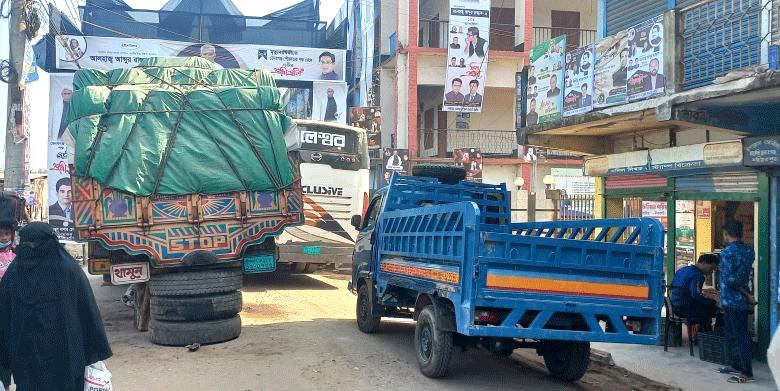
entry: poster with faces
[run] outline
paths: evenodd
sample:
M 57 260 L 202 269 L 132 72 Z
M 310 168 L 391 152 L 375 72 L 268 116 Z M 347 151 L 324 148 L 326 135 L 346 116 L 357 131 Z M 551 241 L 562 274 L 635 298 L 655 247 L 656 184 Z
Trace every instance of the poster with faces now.
M 448 50 L 446 69 L 446 82 L 444 90 L 443 111 L 468 112 L 481 112 L 482 108 L 488 62 L 488 55 L 490 20 L 490 0 L 450 0 L 450 16 L 448 42 L 447 46 Z
M 73 91 L 73 74 L 50 74 L 50 88 L 48 128 L 48 156 L 47 160 L 48 174 L 48 221 L 60 240 L 70 241 L 75 239 L 75 232 L 73 223 L 72 190 L 70 173 L 68 164 L 70 151 L 62 140 L 67 128 L 67 123 L 66 119 Z
M 636 25 L 627 30 L 628 52 L 628 69 L 627 92 L 629 101 L 634 101 L 664 94 L 665 90 L 665 78 L 663 66 L 664 59 L 663 54 L 663 14 Z
M 346 106 L 347 86 L 345 82 L 314 81 L 313 84 L 313 100 L 312 119 L 315 120 L 347 124 L 348 111 Z
M 601 108 L 623 103 L 627 102 L 626 85 L 628 74 L 628 69 L 629 57 L 627 35 L 627 31 L 621 31 L 616 34 L 605 38 L 596 43 L 595 48 L 594 91 L 594 108 Z
M 532 48 L 530 52 L 530 64 L 528 76 L 528 93 L 526 117 L 526 126 L 531 126 L 560 119 L 562 115 L 564 78 L 564 56 L 563 51 L 566 46 L 566 35 L 542 43 Z
M 566 53 L 566 67 L 564 79 L 565 86 L 564 89 L 565 93 L 563 105 L 563 115 L 567 116 L 585 113 L 592 110 L 593 106 L 594 53 L 595 49 L 593 44 Z

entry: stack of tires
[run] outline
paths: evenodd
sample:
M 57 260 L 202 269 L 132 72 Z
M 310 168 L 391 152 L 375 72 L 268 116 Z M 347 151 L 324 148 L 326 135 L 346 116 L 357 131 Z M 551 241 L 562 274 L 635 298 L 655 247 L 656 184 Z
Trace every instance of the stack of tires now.
M 195 343 L 204 344 L 223 342 L 239 337 L 241 330 L 241 320 L 238 314 L 242 308 L 241 288 L 243 275 L 241 269 L 212 269 L 214 270 L 193 271 L 156 275 L 149 281 L 150 313 L 149 333 L 152 342 L 160 345 L 183 346 Z

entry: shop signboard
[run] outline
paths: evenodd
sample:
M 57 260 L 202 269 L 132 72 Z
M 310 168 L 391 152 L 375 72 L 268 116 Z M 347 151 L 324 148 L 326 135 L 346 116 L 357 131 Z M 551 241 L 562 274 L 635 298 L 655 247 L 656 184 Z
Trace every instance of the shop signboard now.
M 383 163 L 384 169 L 383 182 L 383 186 L 388 185 L 390 181 L 393 172 L 404 175 L 409 173 L 409 156 L 408 149 L 398 149 L 386 148 L 384 154 Z
M 319 80 L 344 81 L 346 66 L 346 50 L 275 46 L 246 44 L 221 44 L 197 43 L 152 39 L 58 35 L 55 39 L 56 44 L 57 68 L 64 70 L 93 69 L 111 70 L 117 68 L 129 68 L 139 65 L 145 58 L 163 56 L 198 56 L 209 59 L 226 68 L 259 69 L 268 69 L 277 80 L 311 81 Z
M 642 201 L 642 216 L 647 217 L 654 218 L 660 221 L 664 227 L 665 230 L 668 230 L 667 209 L 667 201 Z
M 482 182 L 482 165 L 483 161 L 481 152 L 479 148 L 463 148 L 453 150 L 453 159 L 455 164 L 463 167 L 466 173 L 466 180 L 478 182 Z
M 780 165 L 780 136 L 766 136 L 762 137 L 751 137 L 742 139 L 743 159 L 743 165 L 751 167 L 761 167 L 776 166 Z
M 628 59 L 627 36 L 627 32 L 624 29 L 616 34 L 605 38 L 596 43 L 595 52 L 594 103 L 594 108 L 601 108 L 618 104 L 622 104 L 627 101 L 626 88 Z
M 489 62 L 488 55 L 490 24 L 490 0 L 450 0 L 448 51 L 446 67 L 446 83 L 442 111 L 449 111 L 482 112 L 487 67 Z
M 349 109 L 350 116 L 349 123 L 352 126 L 361 128 L 366 130 L 367 135 L 368 147 L 371 149 L 381 148 L 381 126 L 382 120 L 380 107 L 353 107 Z
M 529 56 L 531 64 L 529 68 L 528 79 L 528 88 L 530 92 L 527 99 L 526 122 L 527 126 L 531 126 L 560 119 L 562 115 L 563 103 L 564 71 L 563 66 L 564 57 L 563 51 L 566 46 L 566 36 L 564 35 L 539 44 L 531 49 Z
M 564 80 L 565 80 L 563 108 L 563 115 L 568 116 L 580 114 L 588 112 L 593 109 L 593 87 L 594 73 L 593 69 L 594 51 L 594 45 L 593 44 L 581 47 L 569 52 L 565 54 L 566 66 Z
M 663 23 L 663 14 L 627 29 L 628 49 L 628 71 L 627 90 L 629 101 L 635 101 L 663 94 L 665 90 L 663 35 L 664 28 Z

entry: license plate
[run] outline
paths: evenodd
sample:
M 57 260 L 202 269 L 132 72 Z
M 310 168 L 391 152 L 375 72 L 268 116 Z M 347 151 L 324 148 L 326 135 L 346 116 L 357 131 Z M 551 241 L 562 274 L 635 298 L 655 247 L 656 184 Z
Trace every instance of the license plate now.
M 139 263 L 128 263 L 111 266 L 111 279 L 113 284 L 125 284 L 145 282 L 149 280 L 150 276 L 150 271 L 149 264 L 145 262 Z
M 276 270 L 276 260 L 274 255 L 257 255 L 253 256 L 248 256 L 244 258 L 243 267 L 245 273 L 256 273 L 271 272 Z
M 303 254 L 312 255 L 320 255 L 321 253 L 321 247 L 319 246 L 304 246 L 302 250 Z
M 111 272 L 111 262 L 107 259 L 101 259 L 88 259 L 88 272 L 93 275 L 100 275 L 107 274 Z

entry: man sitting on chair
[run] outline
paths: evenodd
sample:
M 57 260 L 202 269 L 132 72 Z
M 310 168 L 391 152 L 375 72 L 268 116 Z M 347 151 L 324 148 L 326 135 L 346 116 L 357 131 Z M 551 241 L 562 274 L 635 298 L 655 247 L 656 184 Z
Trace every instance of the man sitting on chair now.
M 706 275 L 710 275 L 719 264 L 719 257 L 715 254 L 702 254 L 695 265 L 685 266 L 676 272 L 671 285 L 671 293 L 670 297 L 675 315 L 685 318 L 692 324 L 702 325 L 703 331 L 710 330 L 712 319 L 717 313 L 717 301 L 708 294 L 702 292 L 702 286 Z

